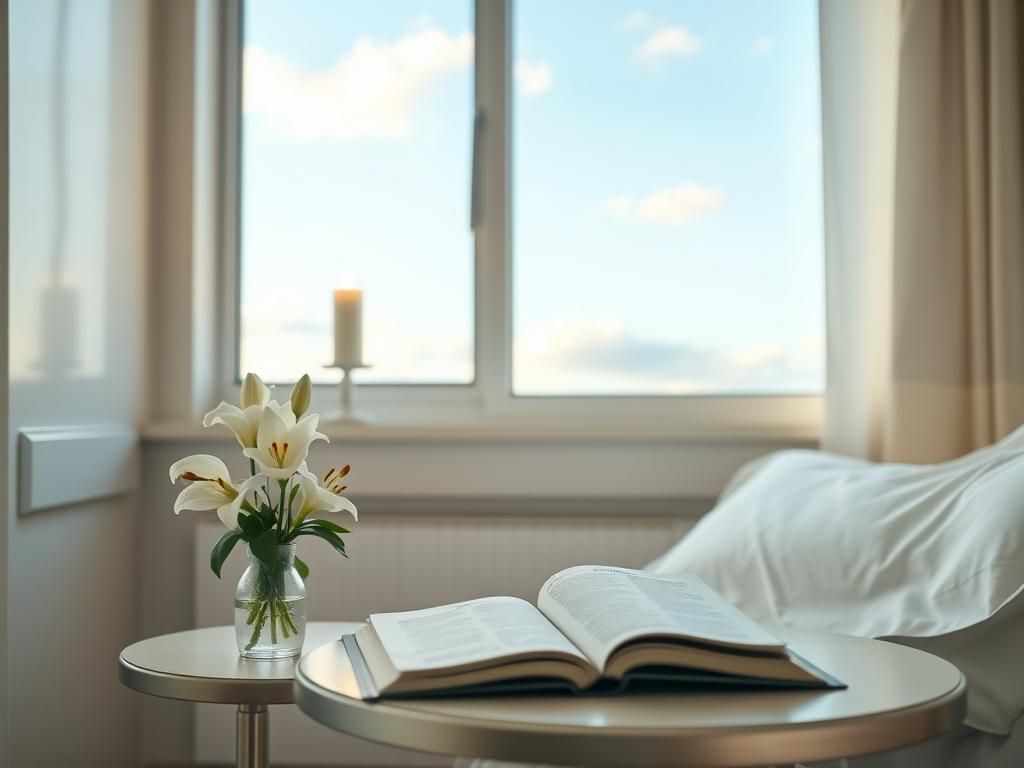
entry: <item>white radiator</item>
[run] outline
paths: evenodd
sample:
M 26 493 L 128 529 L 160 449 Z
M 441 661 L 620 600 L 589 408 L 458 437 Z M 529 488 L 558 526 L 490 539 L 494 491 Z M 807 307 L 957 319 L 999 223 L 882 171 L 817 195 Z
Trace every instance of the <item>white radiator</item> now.
M 559 569 L 576 564 L 606 564 L 640 567 L 662 553 L 693 525 L 692 510 L 685 510 L 685 516 L 643 515 L 548 516 L 466 515 L 443 517 L 424 515 L 365 517 L 347 538 L 350 560 L 336 555 L 325 542 L 308 538 L 299 541 L 299 554 L 312 568 L 307 599 L 309 620 L 362 620 L 371 612 L 413 609 L 489 595 L 513 595 L 534 601 L 543 580 Z M 335 733 L 308 720 L 293 706 L 271 707 L 271 758 L 273 764 L 390 766 L 447 765 L 450 760 L 375 745 Z M 208 565 L 210 548 L 223 531 L 219 525 L 203 524 L 196 527 L 196 626 L 207 626 L 231 623 L 233 590 L 246 561 L 241 547 L 226 564 L 221 581 L 212 575 Z M 196 705 L 195 758 L 200 763 L 230 763 L 233 758 L 233 710 L 228 706 Z

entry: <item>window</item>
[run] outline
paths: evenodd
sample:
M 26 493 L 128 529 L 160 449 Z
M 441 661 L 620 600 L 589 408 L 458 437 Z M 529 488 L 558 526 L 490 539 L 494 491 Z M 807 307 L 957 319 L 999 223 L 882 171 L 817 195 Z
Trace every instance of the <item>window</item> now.
M 473 52 L 472 5 L 449 0 L 346 2 L 304 0 L 300 6 L 275 0 L 250 0 L 244 5 L 243 98 L 241 170 L 240 369 L 258 371 L 269 380 L 290 381 L 298 371 L 308 371 L 319 381 L 337 381 L 337 372 L 323 368 L 332 358 L 333 288 L 357 287 L 363 291 L 364 359 L 373 367 L 361 372 L 360 382 L 465 383 L 473 381 L 473 254 L 468 207 Z
M 740 395 L 818 394 L 823 386 L 823 263 L 817 11 L 816 0 L 778 0 L 774 2 L 523 0 L 344 2 L 306 0 L 300 5 L 252 0 L 245 3 L 241 137 L 238 372 L 254 369 L 271 379 L 290 380 L 298 370 L 318 371 L 320 382 L 337 380 L 320 367 L 331 357 L 331 289 L 350 284 L 365 289 L 364 356 L 373 367 L 358 376 L 361 383 L 467 385 L 484 404 L 561 396 Z M 469 227 L 471 200 L 479 204 L 475 232 Z
M 822 389 L 823 260 L 816 10 L 814 2 L 646 2 L 612 2 L 516 0 L 513 38 L 516 80 L 514 118 L 514 391 L 519 394 L 651 394 L 816 392 Z

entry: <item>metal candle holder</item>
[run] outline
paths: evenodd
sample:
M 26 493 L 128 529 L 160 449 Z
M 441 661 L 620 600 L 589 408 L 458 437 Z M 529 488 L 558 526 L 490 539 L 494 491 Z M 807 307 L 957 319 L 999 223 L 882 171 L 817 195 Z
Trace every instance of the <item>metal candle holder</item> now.
M 341 411 L 335 421 L 355 424 L 366 423 L 370 420 L 364 416 L 357 416 L 352 407 L 353 389 L 351 377 L 351 372 L 357 369 L 369 368 L 370 366 L 359 363 L 345 363 L 337 362 L 324 367 L 340 369 L 342 373 L 342 378 L 339 384 Z

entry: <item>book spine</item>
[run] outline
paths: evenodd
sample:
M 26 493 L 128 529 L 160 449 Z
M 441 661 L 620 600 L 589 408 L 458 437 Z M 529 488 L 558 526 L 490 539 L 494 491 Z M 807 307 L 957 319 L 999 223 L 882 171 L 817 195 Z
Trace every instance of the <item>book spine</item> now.
M 380 694 L 360 648 L 354 634 L 345 634 L 341 639 L 348 655 L 361 695 L 361 700 L 370 701 L 380 698 Z

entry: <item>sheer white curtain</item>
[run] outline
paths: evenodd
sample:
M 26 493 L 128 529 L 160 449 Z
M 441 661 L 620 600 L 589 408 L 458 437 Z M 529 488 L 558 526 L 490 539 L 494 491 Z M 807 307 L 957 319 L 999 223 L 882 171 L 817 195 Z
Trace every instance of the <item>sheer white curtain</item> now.
M 945 460 L 991 442 L 1024 421 L 1024 171 L 1022 116 L 1024 81 L 1024 5 L 1018 0 L 867 0 L 860 2 L 821 0 L 823 139 L 825 163 L 829 367 L 824 448 L 872 458 L 920 463 Z
M 899 0 L 821 0 L 820 13 L 825 211 L 827 338 L 827 390 L 823 447 L 847 454 L 876 457 L 881 455 L 890 367 L 892 243 L 899 23 Z

